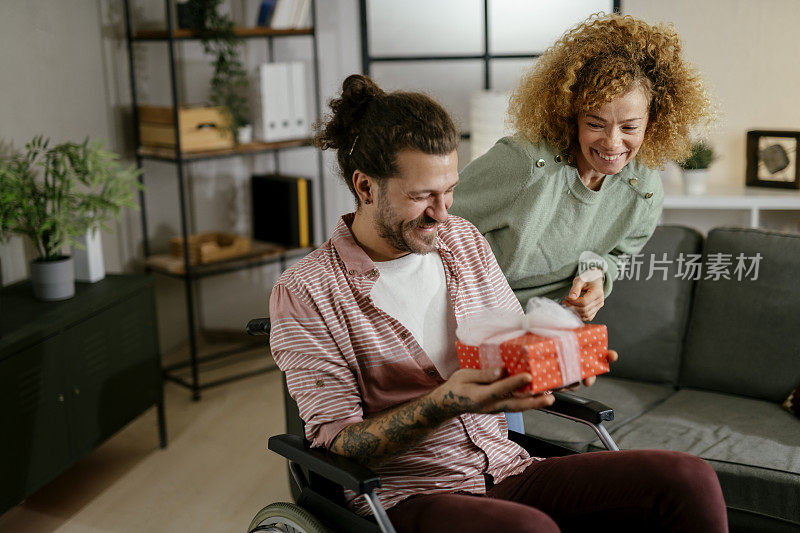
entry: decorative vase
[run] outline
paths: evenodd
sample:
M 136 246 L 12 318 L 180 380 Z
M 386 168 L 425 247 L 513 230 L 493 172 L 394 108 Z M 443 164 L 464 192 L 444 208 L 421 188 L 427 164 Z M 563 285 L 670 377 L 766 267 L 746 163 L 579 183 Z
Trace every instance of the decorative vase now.
M 253 129 L 252 125 L 248 124 L 247 125 L 241 126 L 237 129 L 238 135 L 238 144 L 246 144 L 252 142 L 253 134 Z
M 510 93 L 496 90 L 473 92 L 470 101 L 470 134 L 471 160 L 481 156 L 493 146 L 500 138 L 513 133 L 505 121 L 506 111 L 509 101 Z
M 707 184 L 707 169 L 697 169 L 691 170 L 683 169 L 682 173 L 683 177 L 685 194 L 690 195 L 700 195 L 706 192 Z
M 74 267 L 73 258 L 69 256 L 62 256 L 58 259 L 47 261 L 38 259 L 31 262 L 31 274 L 34 296 L 40 300 L 49 301 L 65 300 L 74 296 L 75 292 Z
M 77 281 L 93 283 L 102 280 L 105 276 L 104 260 L 103 256 L 101 234 L 98 228 L 88 230 L 84 235 L 77 238 L 78 242 L 83 245 L 85 249 L 74 247 L 72 255 L 74 259 L 75 279 Z

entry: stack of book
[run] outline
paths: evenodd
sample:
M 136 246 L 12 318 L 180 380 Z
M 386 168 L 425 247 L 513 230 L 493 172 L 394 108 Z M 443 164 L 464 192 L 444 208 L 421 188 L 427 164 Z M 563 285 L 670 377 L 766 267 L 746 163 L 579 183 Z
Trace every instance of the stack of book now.
M 289 247 L 311 247 L 313 222 L 312 183 L 308 178 L 272 174 L 270 175 L 255 175 L 251 177 L 251 188 L 253 227 L 253 236 L 255 240 L 280 244 Z

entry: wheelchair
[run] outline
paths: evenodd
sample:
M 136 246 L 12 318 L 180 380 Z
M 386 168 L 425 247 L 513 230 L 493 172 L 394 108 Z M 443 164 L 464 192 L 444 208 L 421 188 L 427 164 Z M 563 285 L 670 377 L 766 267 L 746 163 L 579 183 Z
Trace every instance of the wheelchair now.
M 303 426 L 295 401 L 289 396 L 284 376 L 283 383 L 288 434 L 270 436 L 267 448 L 289 460 L 289 473 L 295 484 L 291 486 L 296 503 L 276 502 L 261 509 L 251 522 L 247 532 L 317 533 L 395 533 L 394 529 L 374 490 L 381 486 L 380 477 L 368 468 L 356 462 L 310 445 L 304 438 Z M 602 403 L 561 392 L 555 392 L 556 402 L 551 406 L 542 410 L 554 415 L 588 425 L 593 429 L 607 450 L 614 451 L 619 449 L 602 423 L 614 419 L 614 411 Z M 509 439 L 524 447 L 533 457 L 560 457 L 578 452 L 526 434 L 509 431 Z M 366 499 L 373 513 L 373 517 L 363 518 L 349 510 L 345 502 L 343 489 L 347 489 Z M 270 318 L 258 318 L 248 322 L 246 330 L 249 335 L 270 335 Z

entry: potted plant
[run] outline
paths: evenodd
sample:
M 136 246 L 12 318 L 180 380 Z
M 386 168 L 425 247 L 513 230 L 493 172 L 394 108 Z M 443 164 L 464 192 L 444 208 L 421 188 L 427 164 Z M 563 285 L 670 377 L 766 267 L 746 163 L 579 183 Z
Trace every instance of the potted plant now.
M 716 158 L 713 149 L 704 141 L 693 143 L 692 147 L 691 154 L 685 161 L 678 163 L 682 170 L 683 179 L 686 194 L 695 195 L 701 194 L 705 192 L 707 184 L 707 170 L 711 164 Z
M 13 233 L 27 236 L 32 242 L 39 256 L 31 262 L 31 275 L 35 297 L 45 300 L 62 300 L 74 296 L 74 270 L 72 257 L 64 254 L 64 247 L 70 245 L 81 246 L 77 239 L 99 226 L 104 227 L 107 220 L 118 217 L 121 207 L 137 207 L 134 192 L 142 187 L 137 178 L 140 171 L 133 166 L 125 168 L 120 164 L 118 155 L 103 149 L 103 143 L 85 141 L 80 144 L 69 142 L 50 147 L 48 140 L 38 136 L 25 146 L 25 152 L 0 159 L 0 218 L 3 236 Z
M 0 243 L 4 242 L 6 238 L 10 233 L 12 219 L 14 212 L 14 196 L 11 190 L 4 186 L 5 182 L 4 173 L 4 169 L 2 165 L 0 165 Z M 0 336 L 2 335 L 2 331 L 0 331 Z
M 197 29 L 205 53 L 213 57 L 214 74 L 211 80 L 210 102 L 214 105 L 225 107 L 230 115 L 230 126 L 235 142 L 250 142 L 252 135 L 252 127 L 249 121 L 249 108 L 247 94 L 249 83 L 248 74 L 240 59 L 240 49 L 244 40 L 235 35 L 233 21 L 229 16 L 220 13 L 218 9 L 223 0 L 189 0 L 186 5 L 189 12 L 189 19 L 200 25 Z

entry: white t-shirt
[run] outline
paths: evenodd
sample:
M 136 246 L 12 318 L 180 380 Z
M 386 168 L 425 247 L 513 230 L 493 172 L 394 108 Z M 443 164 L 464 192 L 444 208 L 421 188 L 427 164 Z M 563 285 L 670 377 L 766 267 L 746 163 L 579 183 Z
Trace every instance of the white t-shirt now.
M 438 251 L 426 254 L 418 254 L 412 253 L 394 260 L 374 263 L 381 274 L 372 289 L 370 294 L 375 305 L 397 320 L 409 330 L 432 361 L 442 377 L 446 379 L 459 368 L 455 347 L 455 337 L 456 321 L 453 308 L 449 301 L 443 264 Z

